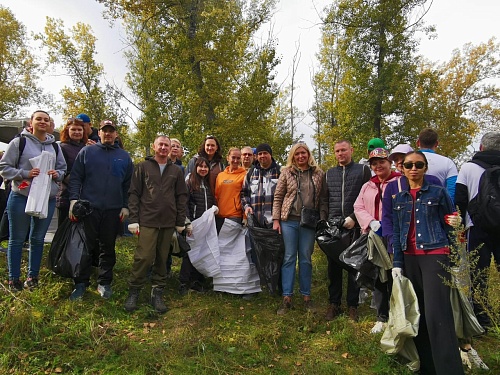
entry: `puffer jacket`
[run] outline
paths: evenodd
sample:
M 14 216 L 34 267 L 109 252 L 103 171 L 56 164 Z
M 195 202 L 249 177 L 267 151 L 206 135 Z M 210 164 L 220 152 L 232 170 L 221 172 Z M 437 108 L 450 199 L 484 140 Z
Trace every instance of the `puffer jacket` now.
M 293 165 L 292 167 L 282 168 L 281 172 L 275 192 L 273 204 L 273 211 L 272 209 L 273 220 L 280 220 L 287 221 L 292 206 L 296 200 L 298 195 L 298 184 L 299 172 Z M 312 169 L 312 178 L 315 191 L 315 195 L 314 208 L 319 209 L 320 194 L 322 185 L 324 172 L 318 167 Z

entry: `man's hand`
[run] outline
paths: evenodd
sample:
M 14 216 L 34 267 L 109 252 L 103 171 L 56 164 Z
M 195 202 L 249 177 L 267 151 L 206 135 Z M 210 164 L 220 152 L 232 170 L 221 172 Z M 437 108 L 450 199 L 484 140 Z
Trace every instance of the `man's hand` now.
M 74 204 L 78 201 L 76 200 L 71 200 L 70 203 L 69 210 L 69 214 L 68 214 L 70 221 L 75 222 L 77 222 L 78 221 L 76 217 L 74 216 L 72 211 L 73 211 Z
M 355 222 L 352 218 L 348 216 L 345 220 L 343 226 L 344 228 L 349 230 L 355 227 Z
M 402 277 L 402 269 L 398 267 L 394 267 L 393 269 L 392 267 L 392 278 L 394 279 L 398 277 Z
M 129 209 L 127 208 L 122 208 L 119 215 L 120 219 L 121 222 L 125 221 L 129 216 Z
M 187 233 L 187 236 L 191 236 L 192 234 L 193 228 L 191 223 L 190 223 L 188 224 L 187 224 L 185 228 Z
M 128 225 L 128 230 L 133 234 L 139 235 L 140 233 L 140 228 L 139 223 L 133 223 Z
M 176 231 L 180 234 L 187 228 L 184 226 L 175 226 Z

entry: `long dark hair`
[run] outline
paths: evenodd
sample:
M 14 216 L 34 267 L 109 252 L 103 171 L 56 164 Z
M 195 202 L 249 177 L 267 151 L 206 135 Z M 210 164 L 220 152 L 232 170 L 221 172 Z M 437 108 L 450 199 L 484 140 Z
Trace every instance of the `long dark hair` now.
M 215 140 L 217 147 L 217 149 L 212 160 L 214 162 L 219 162 L 221 161 L 223 157 L 222 155 L 222 151 L 220 143 L 216 137 L 212 135 L 208 135 L 205 139 L 201 144 L 198 150 L 198 155 L 203 157 L 207 159 L 208 162 L 208 158 L 209 159 L 207 154 L 205 151 L 205 146 L 206 140 L 211 139 Z
M 199 156 L 196 161 L 194 168 L 191 172 L 189 176 L 188 183 L 190 187 L 190 192 L 195 191 L 199 191 L 202 184 L 203 183 L 206 187 L 210 188 L 209 180 L 210 166 L 208 160 L 204 157 Z M 207 165 L 208 172 L 205 177 L 201 177 L 197 172 L 197 167 L 202 165 L 203 164 Z

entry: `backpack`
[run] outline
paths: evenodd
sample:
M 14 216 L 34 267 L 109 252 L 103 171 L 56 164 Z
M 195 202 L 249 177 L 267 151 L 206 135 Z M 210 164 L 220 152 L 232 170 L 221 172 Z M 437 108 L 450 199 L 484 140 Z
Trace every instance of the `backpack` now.
M 484 162 L 477 160 L 473 160 L 472 162 L 484 168 L 484 172 L 481 176 L 479 181 L 478 194 L 468 203 L 468 211 L 474 225 L 482 229 L 487 232 L 496 232 L 500 231 L 500 166 L 496 165 L 490 165 Z

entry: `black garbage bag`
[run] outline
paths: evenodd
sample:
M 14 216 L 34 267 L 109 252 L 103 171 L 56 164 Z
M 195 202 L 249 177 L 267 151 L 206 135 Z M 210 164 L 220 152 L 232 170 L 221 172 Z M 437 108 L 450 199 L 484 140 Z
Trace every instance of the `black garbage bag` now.
M 79 221 L 83 219 L 87 216 L 92 213 L 93 210 L 89 201 L 85 200 L 79 200 L 74 204 L 72 212 L 73 214 Z
M 280 288 L 280 282 L 281 268 L 284 256 L 284 244 L 282 236 L 276 231 L 272 229 L 259 227 L 258 220 L 252 215 L 248 215 L 248 227 L 256 257 L 255 262 L 260 278 L 267 286 L 271 294 L 277 293 Z
M 327 221 L 321 219 L 318 223 L 316 233 L 316 241 L 321 250 L 331 259 L 348 271 L 354 273 L 357 271 L 345 263 L 339 260 L 339 256 L 344 250 L 348 248 L 354 239 L 356 234 L 356 229 L 350 230 L 343 228 L 344 219 L 340 217 L 334 218 Z
M 358 286 L 363 286 L 373 290 L 374 288 L 375 282 L 378 276 L 378 268 L 372 262 L 368 260 L 368 233 L 363 234 L 345 250 L 339 255 L 339 260 L 345 263 L 359 272 L 356 275 L 356 279 Z
M 54 236 L 48 256 L 48 268 L 61 277 L 71 278 L 75 278 L 79 276 L 81 270 L 91 266 L 91 259 L 86 242 L 86 238 L 84 230 L 84 224 L 82 221 L 72 222 L 68 219 L 59 226 Z
M 171 255 L 174 256 L 181 258 L 186 257 L 188 252 L 192 249 L 186 239 L 186 237 L 187 233 L 185 229 L 182 233 L 178 233 L 176 230 L 174 233 L 175 238 L 176 236 L 177 246 L 176 252 L 172 252 L 173 244 L 171 244 Z

